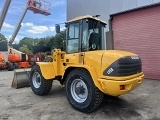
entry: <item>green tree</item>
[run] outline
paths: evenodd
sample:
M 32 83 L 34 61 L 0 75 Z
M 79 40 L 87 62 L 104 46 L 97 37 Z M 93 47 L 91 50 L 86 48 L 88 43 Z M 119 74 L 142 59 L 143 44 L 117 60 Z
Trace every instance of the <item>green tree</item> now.
M 49 36 L 48 36 L 44 38 L 40 38 L 39 41 L 38 45 L 41 46 L 47 46 L 51 47 L 50 41 L 51 37 Z
M 0 33 L 0 43 L 7 43 L 7 39 L 4 35 Z
M 60 33 L 56 34 L 57 35 L 51 37 L 49 36 L 42 38 L 38 38 L 32 39 L 34 38 L 25 37 L 21 40 L 20 40 L 19 44 L 20 48 L 20 52 L 21 51 L 28 54 L 29 52 L 30 54 L 33 50 L 32 51 L 32 46 L 37 46 L 35 45 L 42 46 L 46 46 L 54 48 L 59 48 L 57 49 L 65 50 L 65 39 L 66 39 L 65 37 L 66 31 L 61 31 Z
M 46 46 L 51 47 L 52 45 L 50 42 L 51 38 L 52 37 L 48 36 L 45 38 Z
M 57 48 L 63 50 L 65 50 L 65 41 L 66 37 L 65 39 L 66 34 L 65 36 L 66 32 L 67 31 L 61 31 L 61 32 L 57 34 L 53 37 L 50 39 L 50 43 L 52 46 L 52 48 Z
M 46 46 L 46 43 L 45 38 L 40 38 L 39 42 L 38 43 L 39 46 Z
M 23 45 L 27 45 L 28 48 L 31 52 L 32 50 L 32 46 L 37 45 L 39 43 L 39 39 L 38 38 L 32 39 L 34 38 L 24 37 L 21 41 L 20 39 L 19 46 L 22 47 Z
M 22 47 L 19 48 L 20 51 L 27 54 L 32 54 L 32 52 L 28 47 L 27 45 L 23 44 Z

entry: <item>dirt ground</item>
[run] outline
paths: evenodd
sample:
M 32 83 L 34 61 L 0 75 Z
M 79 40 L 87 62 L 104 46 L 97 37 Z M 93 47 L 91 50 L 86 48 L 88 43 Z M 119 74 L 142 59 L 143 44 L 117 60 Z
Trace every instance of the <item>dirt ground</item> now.
M 160 84 L 160 80 L 151 80 L 145 79 L 142 85 L 135 90 L 128 94 L 121 96 L 117 98 L 106 96 L 102 104 L 98 110 L 94 112 L 89 114 L 85 114 L 77 111 L 72 108 L 68 102 L 65 95 L 65 90 L 61 87 L 57 81 L 53 81 L 53 87 L 50 93 L 46 96 L 41 97 L 36 95 L 31 91 L 30 87 L 18 89 L 11 88 L 11 84 L 13 77 L 13 72 L 4 71 L 0 71 L 0 120 L 160 120 Z

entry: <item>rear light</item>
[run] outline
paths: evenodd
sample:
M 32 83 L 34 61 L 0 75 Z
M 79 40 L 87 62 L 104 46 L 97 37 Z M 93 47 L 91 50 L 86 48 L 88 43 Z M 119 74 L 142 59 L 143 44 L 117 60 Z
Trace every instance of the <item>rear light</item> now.
M 125 89 L 125 85 L 120 85 L 120 90 L 124 90 Z

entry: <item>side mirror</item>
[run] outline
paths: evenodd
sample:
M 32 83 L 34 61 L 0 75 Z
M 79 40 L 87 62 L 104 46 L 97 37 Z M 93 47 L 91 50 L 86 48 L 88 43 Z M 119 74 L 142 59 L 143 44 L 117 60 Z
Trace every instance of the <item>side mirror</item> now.
M 66 22 L 65 25 L 66 29 L 68 26 L 68 24 Z
M 56 23 L 55 28 L 56 33 L 60 33 L 60 26 L 61 25 L 57 24 Z

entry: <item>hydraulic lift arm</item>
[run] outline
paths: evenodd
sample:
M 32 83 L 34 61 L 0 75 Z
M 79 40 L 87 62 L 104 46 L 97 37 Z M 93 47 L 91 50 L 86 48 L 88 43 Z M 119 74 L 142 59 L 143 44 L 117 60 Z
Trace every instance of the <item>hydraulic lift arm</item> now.
M 21 27 L 21 24 L 26 14 L 27 10 L 30 10 L 34 12 L 35 13 L 39 13 L 40 14 L 47 15 L 45 16 L 52 14 L 49 12 L 50 8 L 51 5 L 48 3 L 47 3 L 43 0 L 28 0 L 28 2 L 20 19 L 16 27 L 16 29 L 15 29 L 13 34 L 9 42 L 9 45 L 10 47 L 13 42 L 18 32 Z
M 2 27 L 2 26 L 7 13 L 9 7 L 11 2 L 11 0 L 6 0 L 5 4 L 2 10 L 0 17 L 0 32 Z
M 21 27 L 21 24 L 26 14 L 27 10 L 27 7 L 29 6 L 26 6 L 22 15 L 17 25 L 15 30 L 14 31 L 14 32 L 9 42 L 9 45 L 11 45 L 15 39 L 16 36 L 18 32 Z

